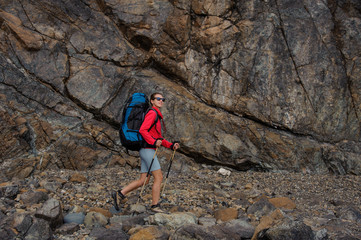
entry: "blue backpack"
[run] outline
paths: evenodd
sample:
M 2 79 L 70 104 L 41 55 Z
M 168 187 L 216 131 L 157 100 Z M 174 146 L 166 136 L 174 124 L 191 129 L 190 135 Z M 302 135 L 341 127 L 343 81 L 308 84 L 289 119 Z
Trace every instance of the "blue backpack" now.
M 123 110 L 123 115 L 119 131 L 121 143 L 127 150 L 138 151 L 146 144 L 143 138 L 139 132 L 139 130 L 144 120 L 146 113 L 150 110 L 156 111 L 150 108 L 150 104 L 146 95 L 142 93 L 133 93 L 126 103 Z M 148 130 L 149 131 L 155 125 L 159 118 L 158 113 L 155 121 Z

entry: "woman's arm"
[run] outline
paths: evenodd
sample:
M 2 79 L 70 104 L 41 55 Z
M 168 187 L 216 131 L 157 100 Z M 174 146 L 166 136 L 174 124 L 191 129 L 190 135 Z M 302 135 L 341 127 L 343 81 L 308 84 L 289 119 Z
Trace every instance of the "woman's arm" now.
M 139 132 L 147 143 L 151 145 L 155 145 L 157 139 L 152 136 L 149 131 L 150 128 L 153 124 L 156 119 L 157 115 L 155 111 L 148 111 L 142 124 L 139 130 Z

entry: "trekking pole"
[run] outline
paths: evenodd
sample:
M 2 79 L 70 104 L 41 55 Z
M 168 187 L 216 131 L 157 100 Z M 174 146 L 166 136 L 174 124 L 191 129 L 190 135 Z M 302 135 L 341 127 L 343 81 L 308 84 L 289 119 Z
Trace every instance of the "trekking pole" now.
M 158 148 L 159 147 L 157 147 L 154 154 L 153 159 L 152 157 L 151 163 L 148 170 L 145 181 L 144 182 L 140 193 L 138 198 L 137 203 L 138 204 L 144 190 L 146 183 L 147 182 L 149 177 L 150 177 L 150 171 L 153 163 L 156 156 L 156 155 Z
M 172 156 L 171 156 L 169 165 L 165 181 L 163 187 L 161 196 L 164 196 L 164 192 L 165 188 L 169 175 L 173 159 L 174 159 L 174 154 L 175 156 L 176 149 L 174 149 Z

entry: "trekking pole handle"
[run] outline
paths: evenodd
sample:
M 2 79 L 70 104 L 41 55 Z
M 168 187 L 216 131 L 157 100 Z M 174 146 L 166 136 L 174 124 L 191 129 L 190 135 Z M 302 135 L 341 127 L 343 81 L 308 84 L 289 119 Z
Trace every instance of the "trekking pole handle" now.
M 178 143 L 179 144 L 181 142 L 177 141 L 174 141 L 171 146 L 171 149 L 174 150 L 174 145 Z

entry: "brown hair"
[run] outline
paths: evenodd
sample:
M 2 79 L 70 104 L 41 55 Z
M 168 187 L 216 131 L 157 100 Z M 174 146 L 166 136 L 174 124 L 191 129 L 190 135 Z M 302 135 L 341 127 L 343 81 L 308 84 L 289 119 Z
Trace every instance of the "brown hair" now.
M 150 98 L 150 100 L 154 100 L 155 99 L 155 95 L 157 95 L 158 94 L 163 96 L 163 94 L 161 93 L 156 92 L 152 94 Z

